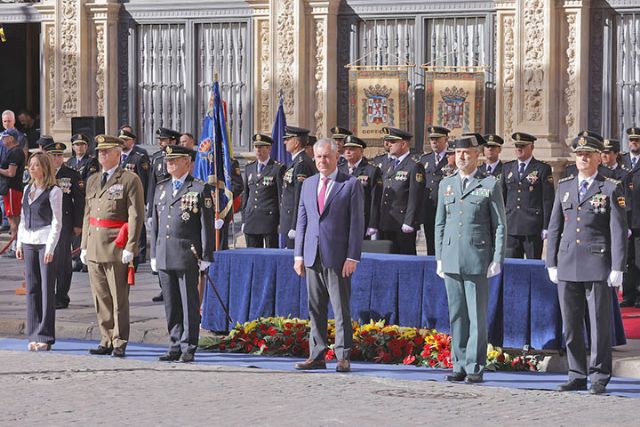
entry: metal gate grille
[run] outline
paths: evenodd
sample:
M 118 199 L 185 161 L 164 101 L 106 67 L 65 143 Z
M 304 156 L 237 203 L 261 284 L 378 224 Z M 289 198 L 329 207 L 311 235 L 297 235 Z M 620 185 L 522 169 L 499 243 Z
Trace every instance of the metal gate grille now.
M 184 127 L 184 114 L 186 106 L 185 67 L 185 26 L 180 24 L 138 25 L 138 98 L 140 125 L 138 139 L 145 144 L 156 144 L 154 132 L 158 127 L 166 127 L 181 131 Z
M 616 60 L 617 78 L 617 112 L 618 132 L 623 136 L 626 128 L 638 125 L 640 121 L 640 113 L 638 109 L 640 105 L 640 12 L 619 14 L 617 18 L 617 56 Z
M 250 150 L 250 135 L 251 131 L 249 93 L 249 71 L 248 61 L 250 57 L 247 47 L 248 36 L 246 23 L 231 22 L 233 23 L 214 23 L 198 24 L 197 29 L 197 63 L 196 116 L 197 120 L 201 120 L 208 109 L 214 75 L 217 74 L 219 79 L 222 99 L 227 103 L 227 123 L 234 148 L 245 150 Z
M 434 66 L 468 66 L 489 65 L 490 50 L 485 35 L 485 17 L 462 17 L 460 18 L 438 18 L 428 19 L 425 44 L 427 49 L 426 62 Z

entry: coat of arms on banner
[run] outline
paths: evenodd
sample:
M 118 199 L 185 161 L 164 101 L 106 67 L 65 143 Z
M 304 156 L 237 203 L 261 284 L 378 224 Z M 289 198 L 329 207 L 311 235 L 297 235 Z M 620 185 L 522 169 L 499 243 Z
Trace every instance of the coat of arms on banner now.
M 358 69 L 354 67 L 349 72 L 349 94 L 350 130 L 356 135 L 366 141 L 369 147 L 382 147 L 383 127 L 387 126 L 410 130 L 408 120 L 408 80 L 406 68 L 373 70 L 369 69 Z
M 480 67 L 471 67 L 473 71 L 442 71 L 432 70 L 425 66 L 425 126 L 442 126 L 451 130 L 450 136 L 458 136 L 464 133 L 484 133 L 484 87 L 485 79 L 483 71 L 475 71 Z

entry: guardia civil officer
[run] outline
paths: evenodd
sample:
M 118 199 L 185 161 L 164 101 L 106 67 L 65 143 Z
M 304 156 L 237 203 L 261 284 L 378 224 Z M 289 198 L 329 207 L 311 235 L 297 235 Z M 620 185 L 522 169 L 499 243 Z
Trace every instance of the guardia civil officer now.
M 284 172 L 284 166 L 270 157 L 273 140 L 270 136 L 262 134 L 254 134 L 252 139 L 257 160 L 248 164 L 245 168 L 244 189 L 242 197 L 243 231 L 245 235 L 247 247 L 270 248 L 279 248 L 278 236 L 279 210 L 280 193 L 282 188 L 282 180 Z
M 71 168 L 79 172 L 83 181 L 86 183 L 89 177 L 100 170 L 100 166 L 97 159 L 87 153 L 89 140 L 88 136 L 81 134 L 74 134 L 71 138 L 72 150 L 74 155 L 67 161 L 66 165 Z M 43 146 L 49 144 L 54 141 L 52 140 L 43 144 Z
M 421 163 L 414 160 L 410 154 L 409 145 L 412 135 L 405 131 L 396 128 L 384 127 L 383 131 L 390 144 L 390 153 L 392 157 L 386 171 L 383 175 L 383 186 L 379 220 L 379 239 L 393 241 L 392 253 L 401 254 L 416 255 L 416 233 L 421 221 L 420 210 L 424 195 L 424 169 Z
M 81 261 L 88 266 L 90 281 L 101 337 L 99 347 L 90 350 L 91 354 L 102 355 L 111 354 L 115 357 L 124 357 L 129 337 L 129 299 L 128 266 L 133 260 L 136 253 L 144 217 L 144 192 L 139 177 L 132 172 L 122 169 L 119 165 L 123 142 L 120 138 L 106 135 L 98 135 L 95 139 L 97 144 L 98 158 L 101 165 L 101 173 L 92 175 L 86 185 L 86 204 L 83 222 Z M 116 240 L 120 234 L 124 247 L 117 246 Z
M 597 133 L 592 131 L 585 130 L 579 132 L 577 136 L 578 138 L 582 136 L 585 137 L 589 136 L 596 139 L 604 144 L 604 137 Z M 604 164 L 604 160 L 603 163 L 598 165 L 598 172 L 605 176 L 614 178 L 614 172 Z M 573 176 L 578 176 L 578 171 L 575 163 L 569 165 L 565 168 L 564 177 Z
M 69 293 L 72 277 L 72 237 L 81 237 L 85 203 L 85 184 L 78 172 L 68 167 L 64 163 L 65 144 L 53 142 L 47 145 L 42 149 L 49 154 L 53 165 L 58 187 L 62 190 L 62 225 L 60 237 L 55 249 L 54 258 L 56 277 L 55 295 L 56 299 L 56 309 L 66 309 L 70 303 Z
M 422 213 L 421 221 L 423 225 L 426 239 L 427 249 L 427 255 L 435 255 L 434 230 L 434 225 L 439 185 L 444 176 L 442 170 L 448 163 L 447 159 L 448 137 L 450 130 L 444 127 L 436 126 L 429 126 L 427 129 L 432 152 L 422 155 L 419 160 L 424 167 L 425 173 L 425 196 L 423 200 L 421 209 Z
M 622 156 L 622 164 L 629 172 L 625 182 L 625 190 L 629 200 L 627 200 L 628 224 L 631 231 L 631 235 L 628 244 L 628 272 L 624 279 L 623 300 L 620 306 L 625 307 L 635 306 L 640 309 L 640 168 L 638 160 L 640 157 L 640 128 L 632 127 L 626 130 L 629 144 L 629 152 Z
M 498 135 L 494 134 L 487 134 L 482 137 L 486 141 L 482 148 L 485 159 L 483 164 L 478 167 L 479 170 L 485 174 L 494 176 L 500 179 L 501 177 L 503 167 L 503 163 L 500 159 L 501 150 L 504 143 L 504 139 Z
M 363 155 L 366 143 L 358 137 L 351 135 L 347 135 L 344 139 L 344 157 L 346 161 L 337 167 L 341 172 L 356 177 L 363 187 L 364 193 L 364 197 L 365 239 L 369 239 L 378 232 L 378 226 L 383 185 L 381 170 L 369 163 Z
M 546 163 L 533 158 L 534 143 L 537 138 L 532 135 L 521 132 L 515 132 L 512 136 L 515 146 L 516 160 L 505 163 L 503 167 L 502 183 L 506 209 L 507 223 L 507 257 L 516 258 L 540 259 L 547 230 L 553 204 L 554 186 L 551 167 Z
M 445 281 L 451 325 L 453 372 L 445 377 L 446 381 L 474 383 L 482 382 L 486 361 L 488 337 L 487 324 L 487 312 L 489 292 L 488 279 L 500 273 L 505 254 L 506 221 L 501 186 L 497 179 L 478 170 L 477 163 L 484 140 L 481 135 L 466 135 L 453 141 L 458 170 L 454 175 L 444 178 L 440 184 L 435 226 L 437 273 Z
M 338 158 L 338 167 L 346 163 L 346 159 L 344 155 L 345 145 L 345 138 L 350 135 L 353 135 L 351 131 L 347 129 L 337 126 L 330 129 L 332 134 L 331 138 L 335 141 L 338 148 L 339 157 Z M 309 157 L 313 158 L 313 154 Z
M 620 182 L 603 176 L 597 171 L 603 143 L 591 136 L 580 136 L 573 141 L 573 148 L 576 155 L 578 175 L 560 180 L 549 225 L 546 263 L 550 280 L 557 284 L 569 367 L 569 381 L 559 386 L 558 391 L 587 390 L 587 376 L 591 379 L 590 393 L 595 394 L 604 394 L 612 373 L 611 339 L 611 287 L 621 287 L 626 260 L 627 223 L 625 210 L 626 200 Z M 591 335 L 591 354 L 588 368 L 585 344 L 584 318 L 587 305 Z
M 136 149 L 136 135 L 131 132 L 128 127 L 120 129 L 118 137 L 124 141 L 123 149 L 120 161 L 120 165 L 123 169 L 128 170 L 138 175 L 142 183 L 145 192 L 144 197 L 145 207 L 147 203 L 148 184 L 150 168 L 150 160 L 147 153 L 140 148 Z M 140 237 L 139 248 L 139 252 L 134 261 L 136 268 L 141 263 L 146 261 L 147 232 L 146 227 L 143 223 L 143 228 Z
M 159 357 L 159 361 L 173 361 L 192 362 L 198 345 L 200 320 L 198 286 L 199 272 L 206 272 L 213 259 L 215 241 L 214 230 L 214 215 L 211 188 L 203 181 L 196 179 L 189 173 L 191 164 L 191 149 L 180 146 L 167 146 L 165 158 L 167 170 L 171 178 L 159 183 L 153 204 L 151 238 L 151 264 L 153 269 L 158 271 L 163 293 L 170 343 L 167 353 Z
M 285 129 L 284 141 L 286 150 L 292 155 L 292 160 L 285 170 L 283 178 L 283 183 L 281 195 L 279 231 L 287 236 L 286 245 L 287 249 L 293 249 L 295 242 L 295 231 L 300 193 L 304 180 L 315 174 L 315 167 L 312 160 L 304 151 L 308 138 L 309 130 L 288 125 Z

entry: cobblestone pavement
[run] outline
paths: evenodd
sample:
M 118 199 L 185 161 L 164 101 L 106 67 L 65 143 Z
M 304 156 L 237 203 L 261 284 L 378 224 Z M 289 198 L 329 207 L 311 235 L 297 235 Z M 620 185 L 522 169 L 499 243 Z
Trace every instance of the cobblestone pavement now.
M 31 353 L 0 351 L 0 424 L 49 425 L 93 425 L 116 424 L 144 426 L 151 425 L 242 425 L 289 426 L 372 425 L 391 426 L 445 424 L 481 426 L 512 425 L 567 425 L 596 426 L 638 424 L 636 399 L 508 389 L 440 383 L 396 380 L 337 374 L 314 374 L 278 372 L 257 369 L 175 364 L 49 353 Z

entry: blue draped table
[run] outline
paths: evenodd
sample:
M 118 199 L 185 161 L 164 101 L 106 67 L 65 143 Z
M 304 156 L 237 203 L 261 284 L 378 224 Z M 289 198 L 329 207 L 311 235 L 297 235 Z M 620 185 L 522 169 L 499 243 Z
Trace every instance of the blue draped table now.
M 364 253 L 352 281 L 351 310 L 353 318 L 362 322 L 384 319 L 389 323 L 405 326 L 434 328 L 441 332 L 449 333 L 448 305 L 444 283 L 435 273 L 436 265 L 434 257 Z M 284 249 L 237 249 L 217 252 L 210 270 L 210 277 L 227 305 L 234 322 L 245 322 L 261 317 L 278 316 L 308 318 L 306 282 L 293 272 L 293 251 Z M 558 349 L 562 347 L 562 326 L 556 286 L 550 282 L 542 261 L 506 259 L 502 274 L 491 279 L 488 317 L 490 342 L 503 347 L 522 348 L 526 343 L 537 349 Z M 229 330 L 233 325 L 228 324 L 223 311 L 211 287 L 207 283 L 204 294 L 202 325 L 205 329 L 219 331 Z M 626 344 L 620 312 L 613 289 L 613 345 Z

